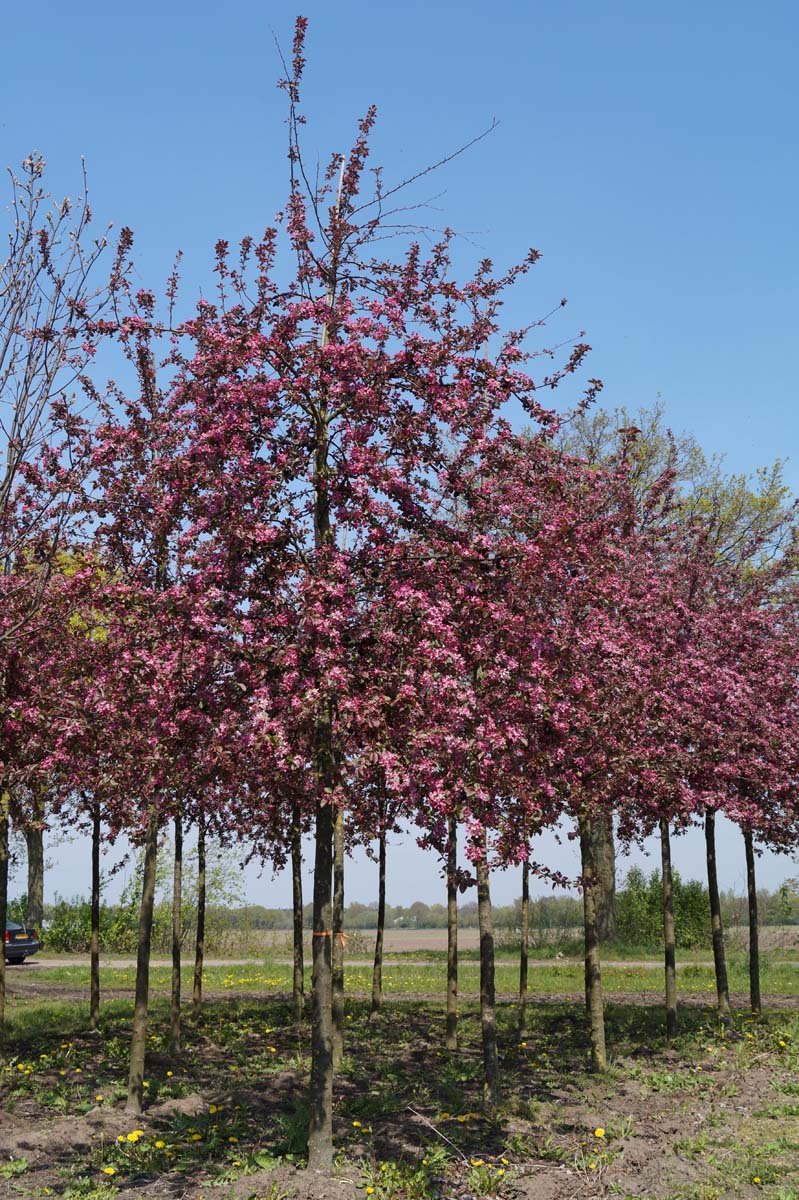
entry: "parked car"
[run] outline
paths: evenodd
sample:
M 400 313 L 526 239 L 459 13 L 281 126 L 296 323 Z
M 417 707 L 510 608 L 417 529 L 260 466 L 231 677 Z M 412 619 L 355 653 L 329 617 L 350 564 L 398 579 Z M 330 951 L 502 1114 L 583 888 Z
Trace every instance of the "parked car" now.
M 39 935 L 35 929 L 27 929 L 24 925 L 8 920 L 6 924 L 4 953 L 5 961 L 10 964 L 22 964 L 26 958 L 35 953 L 40 947 Z

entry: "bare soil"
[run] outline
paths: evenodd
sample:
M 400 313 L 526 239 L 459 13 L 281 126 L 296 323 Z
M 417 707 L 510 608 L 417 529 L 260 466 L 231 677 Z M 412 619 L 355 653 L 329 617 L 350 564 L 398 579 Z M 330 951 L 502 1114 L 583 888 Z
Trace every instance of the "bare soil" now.
M 799 1034 L 797 997 L 769 996 L 765 1022 L 747 1022 L 747 996 L 735 995 L 736 1021 L 733 1032 L 721 1034 L 705 996 L 681 996 L 682 1040 L 671 1050 L 660 1043 L 659 997 L 647 992 L 614 993 L 607 1006 L 609 1041 L 615 1061 L 608 1077 L 590 1075 L 579 993 L 558 993 L 530 1002 L 530 1034 L 521 1040 L 510 1022 L 512 997 L 501 997 L 500 1047 L 506 1101 L 501 1121 L 481 1115 L 479 1035 L 472 1004 L 464 1003 L 463 1046 L 458 1057 L 442 1051 L 440 998 L 421 995 L 388 1003 L 376 1023 L 367 1024 L 365 1005 L 349 998 L 348 1069 L 338 1077 L 335 1138 L 345 1153 L 335 1178 L 311 1175 L 276 1154 L 273 1163 L 208 1191 L 220 1165 L 209 1156 L 176 1168 L 103 1176 L 98 1155 L 136 1127 L 145 1139 L 169 1141 L 194 1123 L 210 1146 L 210 1106 L 249 1114 L 240 1157 L 275 1146 L 276 1136 L 301 1106 L 306 1086 L 305 1068 L 292 1062 L 308 1038 L 289 1024 L 287 997 L 210 993 L 200 1024 L 187 1023 L 186 1049 L 174 1059 L 164 1050 L 163 1027 L 154 1021 L 155 1041 L 146 1061 L 154 1095 L 141 1118 L 127 1115 L 112 1089 L 125 1084 L 124 1057 L 111 1055 L 112 1033 L 124 1052 L 125 1025 L 107 1028 L 105 1040 L 86 1033 L 65 1035 L 64 1068 L 35 1061 L 63 1036 L 51 1029 L 17 1047 L 19 1062 L 33 1066 L 36 1088 L 19 1087 L 17 1062 L 0 1078 L 0 1195 L 103 1196 L 79 1189 L 92 1183 L 123 1200 L 153 1196 L 165 1200 L 329 1200 L 366 1195 L 367 1182 L 378 1175 L 372 1200 L 400 1200 L 414 1192 L 380 1188 L 380 1163 L 403 1161 L 411 1172 L 436 1145 L 451 1151 L 446 1165 L 427 1175 L 428 1195 L 436 1200 L 472 1200 L 491 1193 L 511 1200 L 568 1200 L 615 1195 L 656 1199 L 709 1200 L 799 1197 L 799 1063 L 786 1030 Z M 84 990 L 53 981 L 33 964 L 7 972 L 12 1011 L 49 1000 L 85 1004 Z M 103 1094 L 104 1100 L 57 1111 L 45 1102 L 67 1077 L 84 1098 Z M 789 1149 L 773 1152 L 771 1178 L 757 1154 L 771 1144 Z M 17 1179 L 5 1178 L 5 1167 L 24 1157 L 29 1166 Z M 103 990 L 104 1001 L 131 996 L 129 987 Z M 169 1070 L 184 1094 L 167 1097 Z

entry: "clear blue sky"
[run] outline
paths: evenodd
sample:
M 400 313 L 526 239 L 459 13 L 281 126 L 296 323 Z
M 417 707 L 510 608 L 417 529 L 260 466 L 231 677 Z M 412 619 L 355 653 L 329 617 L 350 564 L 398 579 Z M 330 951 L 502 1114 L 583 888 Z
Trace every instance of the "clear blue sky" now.
M 73 6 L 45 0 L 34 6 L 10 6 L 4 14 L 0 109 L 0 164 L 15 164 L 35 147 L 48 159 L 48 184 L 58 195 L 76 192 L 85 155 L 97 221 L 134 228 L 142 284 L 159 286 L 177 249 L 185 251 L 186 295 L 210 284 L 210 251 L 216 239 L 260 232 L 284 201 L 286 176 L 284 108 L 273 32 L 289 52 L 296 12 L 310 17 L 304 106 L 309 118 L 306 146 L 310 163 L 348 145 L 357 119 L 373 100 L 380 111 L 372 161 L 383 164 L 388 182 L 404 177 L 467 141 L 496 118 L 500 125 L 489 138 L 416 189 L 414 200 L 436 196 L 427 220 L 466 233 L 459 252 L 464 267 L 485 254 L 506 265 L 533 244 L 545 257 L 508 308 L 508 322 L 517 326 L 570 298 L 550 337 L 560 341 L 584 329 L 594 349 L 588 372 L 605 380 L 605 404 L 650 405 L 661 394 L 673 427 L 693 431 L 707 451 L 725 454 L 730 468 L 743 471 L 788 455 L 787 481 L 799 492 L 796 388 L 793 355 L 799 318 L 799 170 L 797 164 L 799 7 L 782 0 L 756 7 L 733 0 L 655 4 L 569 0 L 556 4 L 401 3 L 231 3 L 225 8 L 199 0 L 117 6 L 91 0 Z

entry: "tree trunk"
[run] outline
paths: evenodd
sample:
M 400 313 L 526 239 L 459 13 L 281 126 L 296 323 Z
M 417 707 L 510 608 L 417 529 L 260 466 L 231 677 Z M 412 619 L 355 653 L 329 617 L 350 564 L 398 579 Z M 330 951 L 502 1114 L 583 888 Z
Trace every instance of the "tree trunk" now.
M 613 820 L 611 815 L 601 815 L 591 820 L 592 836 L 592 852 L 596 875 L 596 885 L 595 889 L 598 933 L 601 944 L 615 939 L 617 932 L 616 910 L 615 851 Z
M 100 1006 L 100 852 L 101 816 L 99 802 L 94 802 L 92 809 L 91 881 L 91 907 L 90 964 L 90 1029 L 97 1030 L 99 1022 Z
M 665 952 L 665 985 L 666 1031 L 667 1041 L 670 1045 L 677 1032 L 676 947 L 676 940 L 673 903 L 673 883 L 671 857 L 669 820 L 662 816 L 660 823 L 662 870 L 664 944 Z
M 592 1050 L 592 1064 L 595 1071 L 603 1072 L 607 1067 L 605 1040 L 604 1012 L 601 977 L 600 948 L 596 901 L 596 871 L 593 855 L 592 823 L 590 818 L 582 816 L 579 823 L 582 866 L 585 943 L 585 986 Z
M 524 1036 L 526 1029 L 526 1018 L 528 994 L 529 936 L 529 861 L 526 855 L 522 864 L 521 928 L 520 965 L 518 1019 L 520 1036 Z
M 155 892 L 158 832 L 157 809 L 150 810 L 146 835 L 142 893 L 139 922 L 134 1012 L 132 1028 L 128 1093 L 125 1111 L 138 1116 L 142 1110 L 148 1012 L 150 955 Z
M 182 930 L 182 878 L 183 856 L 183 829 L 182 814 L 179 810 L 174 817 L 174 850 L 172 916 L 172 961 L 169 1052 L 174 1055 L 180 1051 L 181 1043 L 181 952 Z
M 746 858 L 749 925 L 749 958 L 750 1004 L 753 1013 L 760 1014 L 761 1004 L 759 950 L 759 930 L 755 864 L 752 829 L 744 827 L 744 834 Z
M 0 795 L 0 924 L 5 938 L 5 929 L 7 917 L 9 858 L 9 818 L 11 797 L 8 790 L 4 789 Z M 5 1063 L 7 1059 L 6 1014 L 6 970 L 5 955 L 0 958 L 0 1063 Z
M 715 841 L 715 811 L 707 810 L 705 820 L 705 834 L 713 951 L 717 990 L 718 1015 L 720 1020 L 726 1024 L 730 1023 L 731 1019 L 727 970 L 717 873 Z
M 340 1066 L 344 1051 L 344 945 L 345 941 L 344 928 L 344 818 L 343 811 L 339 808 L 336 812 L 334 820 L 333 845 L 333 871 L 332 972 L 333 1068 Z
M 198 857 L 197 878 L 197 904 L 195 954 L 192 1003 L 194 1017 L 199 1016 L 202 1003 L 206 906 L 206 830 L 204 814 L 199 815 L 197 853 Z
M 486 834 L 483 830 L 479 858 L 476 865 L 479 933 L 480 937 L 480 1003 L 484 1074 L 483 1098 L 487 1110 L 492 1113 L 498 1108 L 500 1100 L 499 1069 L 498 1065 L 495 993 L 495 957 Z
M 302 868 L 301 819 L 299 806 L 295 805 L 292 813 L 291 846 L 293 921 L 293 987 L 292 991 L 294 1020 L 298 1027 L 302 1022 L 304 1010 L 304 969 Z
M 316 813 L 316 834 L 313 907 L 312 984 L 312 1059 L 310 1093 L 310 1120 L 308 1144 L 308 1168 L 329 1173 L 332 1166 L 333 1054 L 332 988 L 332 879 L 334 814 L 331 805 L 318 802 Z
M 26 828 L 25 833 L 27 852 L 27 888 L 26 925 L 40 931 L 43 919 L 44 863 L 43 840 L 43 825 L 45 813 L 44 794 L 34 794 L 33 807 L 33 826 Z
M 450 815 L 448 822 L 447 867 L 447 979 L 446 1002 L 446 1049 L 456 1050 L 458 1045 L 457 1034 L 458 972 L 458 914 L 457 899 L 458 895 L 457 882 L 457 823 L 455 815 Z
M 382 977 L 386 898 L 386 832 L 385 823 L 386 819 L 385 806 L 381 806 L 378 856 L 378 908 L 372 983 L 371 1009 L 370 1016 L 375 1016 L 381 1009 L 383 1000 Z

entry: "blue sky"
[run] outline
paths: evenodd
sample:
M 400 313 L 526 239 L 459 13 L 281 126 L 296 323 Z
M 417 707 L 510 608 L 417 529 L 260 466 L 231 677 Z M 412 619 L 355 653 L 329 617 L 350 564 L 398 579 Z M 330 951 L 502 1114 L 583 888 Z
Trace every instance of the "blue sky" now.
M 259 232 L 282 205 L 286 189 L 284 98 L 274 85 L 280 70 L 273 36 L 289 51 L 296 12 L 310 17 L 305 93 L 307 159 L 312 165 L 349 144 L 357 119 L 373 100 L 380 110 L 372 157 L 389 181 L 402 179 L 499 121 L 491 136 L 412 192 L 410 201 L 432 199 L 426 221 L 458 230 L 460 268 L 488 255 L 504 266 L 533 245 L 545 256 L 507 306 L 508 323 L 519 326 L 569 297 L 546 339 L 559 342 L 585 330 L 593 348 L 588 373 L 603 379 L 605 405 L 650 405 L 661 395 L 673 428 L 693 431 L 707 451 L 725 454 L 730 470 L 743 471 L 788 456 L 787 481 L 799 492 L 794 346 L 799 315 L 799 266 L 797 145 L 799 8 L 782 0 L 758 8 L 735 0 L 654 4 L 568 0 L 559 4 L 411 2 L 396 5 L 232 2 L 225 8 L 199 0 L 117 6 L 90 1 L 70 6 L 42 0 L 35 6 L 10 6 L 4 15 L 0 110 L 0 164 L 14 165 L 35 147 L 46 157 L 48 187 L 59 196 L 79 190 L 81 155 L 86 159 L 96 223 L 134 228 L 141 284 L 161 286 L 176 250 L 184 250 L 185 295 L 209 288 L 213 242 Z

